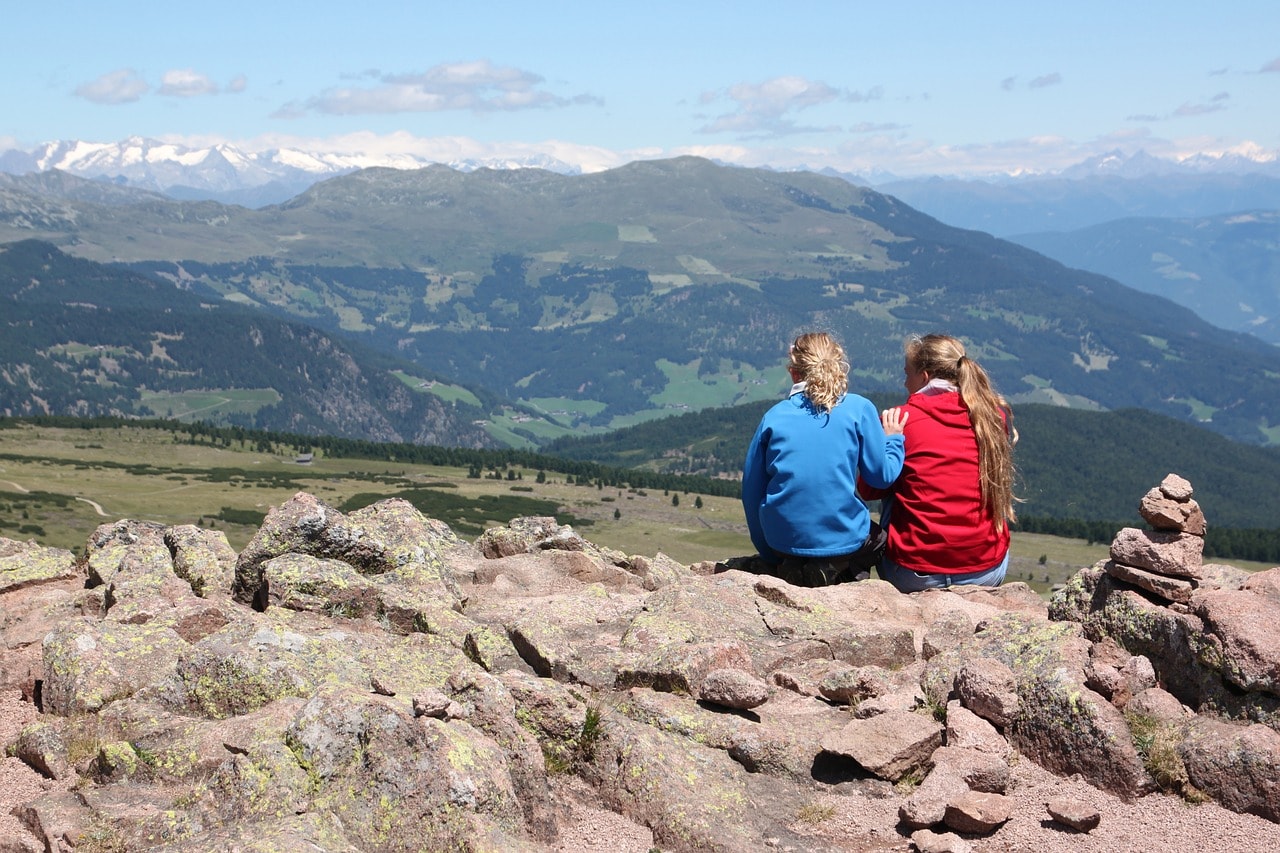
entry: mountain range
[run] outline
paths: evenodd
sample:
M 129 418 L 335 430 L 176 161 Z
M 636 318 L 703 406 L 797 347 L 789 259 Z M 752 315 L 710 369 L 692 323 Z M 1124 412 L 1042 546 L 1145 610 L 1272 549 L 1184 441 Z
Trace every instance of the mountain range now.
M 1280 243 L 1269 215 L 1280 210 L 1280 159 L 1266 154 L 1195 155 L 1178 161 L 1116 150 L 1091 158 L 1055 173 L 994 174 L 964 179 L 939 176 L 902 178 L 886 172 L 855 174 L 826 169 L 811 170 L 891 195 L 946 223 L 1015 240 L 1068 265 L 1110 276 L 1134 288 L 1170 298 L 1215 324 L 1277 343 L 1275 304 L 1280 298 L 1272 271 L 1280 261 Z M 534 153 L 519 158 L 460 159 L 441 164 L 410 153 L 357 153 L 281 148 L 250 153 L 227 144 L 195 148 L 135 136 L 118 142 L 55 141 L 30 149 L 0 151 L 0 186 L 32 181 L 63 185 L 62 175 L 88 178 L 93 184 L 59 188 L 84 200 L 137 202 L 141 191 L 176 200 L 208 200 L 254 208 L 286 203 L 321 180 L 372 167 L 414 170 L 442 164 L 456 171 L 540 169 L 570 176 L 595 169 Z M 1227 226 L 1195 224 L 1205 219 L 1228 219 Z M 1250 226 L 1241 225 L 1245 216 L 1258 217 Z M 1143 223 L 1109 225 L 1137 218 Z M 1247 230 L 1257 239 L 1239 236 Z
M 1075 229 L 1122 216 L 1201 216 L 1259 207 L 1276 208 L 1277 189 L 1280 178 L 1280 158 L 1265 153 L 1253 158 L 1242 154 L 1197 155 L 1176 161 L 1152 156 L 1142 151 L 1130 155 L 1117 150 L 1085 160 L 1057 173 L 994 174 L 963 180 L 941 176 L 905 178 L 883 171 L 859 175 L 818 167 L 800 170 L 826 174 L 894 195 L 949 224 L 982 230 L 1001 236 L 1028 231 Z M 19 175 L 57 170 L 92 180 L 161 193 L 180 200 L 211 200 L 254 207 L 283 203 L 316 182 L 364 168 L 380 167 L 414 170 L 440 164 L 456 170 L 537 168 L 571 176 L 593 170 L 540 153 L 494 158 L 433 159 L 407 152 L 376 153 L 290 148 L 247 151 L 230 144 L 195 147 L 133 136 L 114 143 L 68 140 L 50 141 L 34 148 L 0 150 L 0 173 Z
M 179 200 L 210 200 L 255 207 L 286 201 L 318 181 L 364 168 L 379 167 L 412 170 L 439 163 L 413 154 L 371 154 L 279 148 L 249 153 L 228 143 L 196 148 L 139 137 L 133 137 L 110 144 L 74 140 L 49 142 L 31 150 L 11 149 L 0 152 L 0 172 L 16 175 L 57 171 L 113 185 L 158 192 Z M 581 172 L 578 167 L 542 154 L 519 158 L 465 159 L 441 163 L 456 170 L 538 168 L 569 174 Z
M 1239 173 L 1159 172 L 1135 175 L 1087 174 L 1073 177 L 1049 176 L 1010 181 L 983 181 L 934 178 L 892 181 L 876 187 L 951 225 L 985 232 L 1010 239 L 1022 234 L 1072 231 L 1127 218 L 1197 218 L 1232 214 L 1244 211 L 1280 209 L 1280 175 L 1260 171 Z
M 1165 299 L 1140 293 L 1103 276 L 1072 270 L 1014 243 L 944 224 L 894 198 L 831 176 L 726 167 L 696 158 L 675 158 L 579 176 L 541 170 L 367 169 L 322 181 L 285 203 L 256 210 L 208 201 L 186 202 L 47 172 L 0 181 L 0 241 L 38 237 L 82 258 L 122 264 L 213 304 L 237 303 L 415 365 L 441 379 L 433 393 L 508 402 L 487 412 L 489 435 L 503 444 L 537 444 L 565 434 L 604 431 L 669 414 L 775 397 L 788 383 L 783 366 L 786 343 L 797 331 L 816 326 L 834 331 L 848 346 L 859 390 L 891 390 L 900 384 L 902 339 L 913 332 L 946 330 L 967 340 L 1012 400 L 1104 409 L 1138 406 L 1199 423 L 1238 440 L 1262 444 L 1280 442 L 1280 350 L 1248 335 L 1222 331 Z
M 1072 231 L 1015 235 L 1012 240 L 1071 266 L 1106 275 L 1145 292 L 1161 295 L 1187 307 L 1217 326 L 1253 334 L 1273 344 L 1280 344 L 1280 209 L 1254 210 L 1196 218 L 1125 218 Z

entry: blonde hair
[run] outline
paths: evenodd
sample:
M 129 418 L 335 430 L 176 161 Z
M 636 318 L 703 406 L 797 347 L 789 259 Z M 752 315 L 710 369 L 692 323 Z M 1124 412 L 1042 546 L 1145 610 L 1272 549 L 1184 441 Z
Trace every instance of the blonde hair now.
M 843 348 L 827 333 L 814 332 L 803 334 L 797 337 L 791 347 L 789 368 L 797 371 L 806 383 L 805 394 L 818 409 L 829 412 L 847 392 L 848 385 L 847 378 L 849 367 Z
M 963 343 L 954 337 L 937 334 L 909 338 L 904 347 L 907 361 L 914 370 L 927 372 L 930 377 L 948 381 L 956 385 L 969 413 L 978 448 L 980 491 L 984 508 L 993 517 L 997 530 L 1002 530 L 1005 524 L 1016 522 L 1013 491 L 1015 471 L 1011 449 L 1018 436 L 1012 425 L 1012 411 L 1006 400 L 994 389 L 986 372 L 978 363 L 967 357 Z

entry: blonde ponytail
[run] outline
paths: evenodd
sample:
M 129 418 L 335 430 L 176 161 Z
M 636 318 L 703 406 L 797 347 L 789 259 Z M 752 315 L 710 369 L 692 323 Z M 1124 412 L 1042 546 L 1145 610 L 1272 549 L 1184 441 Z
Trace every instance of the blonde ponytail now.
M 1012 451 L 1017 436 L 1012 424 L 1012 412 L 1006 400 L 994 389 L 986 372 L 978 363 L 967 357 L 963 344 L 957 339 L 944 335 L 932 334 L 909 339 L 905 348 L 907 360 L 914 369 L 955 384 L 968 410 L 978 449 L 980 488 L 984 510 L 991 514 L 998 531 L 1016 521 L 1015 500 L 1013 493 L 1015 474 Z

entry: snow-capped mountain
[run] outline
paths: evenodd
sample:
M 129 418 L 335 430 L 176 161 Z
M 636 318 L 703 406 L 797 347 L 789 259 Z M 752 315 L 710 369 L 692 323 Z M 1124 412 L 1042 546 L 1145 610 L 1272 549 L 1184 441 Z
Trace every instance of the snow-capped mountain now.
M 136 136 L 116 143 L 61 141 L 47 143 L 31 151 L 10 150 L 0 153 L 0 172 L 20 174 L 58 170 L 80 177 L 158 192 L 180 199 L 207 199 L 256 206 L 285 201 L 318 181 L 363 168 L 378 167 L 417 169 L 439 162 L 409 154 L 346 154 L 283 148 L 248 153 L 226 143 L 197 149 Z M 579 174 L 581 169 L 543 154 L 522 158 L 509 157 L 444 163 L 457 170 L 540 168 L 567 174 Z
M 1116 150 L 1090 158 L 1061 172 L 1058 177 L 1074 179 L 1102 176 L 1134 178 L 1179 174 L 1262 174 L 1280 178 L 1280 160 L 1273 154 L 1257 151 L 1251 156 L 1235 152 L 1227 152 L 1217 156 L 1200 153 L 1178 160 L 1159 158 L 1141 150 L 1131 155 Z
M 844 172 L 828 167 L 804 167 L 800 170 L 841 178 L 859 184 L 891 192 L 897 187 L 942 181 L 966 184 L 1022 187 L 1033 186 L 1041 182 L 1086 181 L 1097 179 L 1143 180 L 1167 177 L 1226 176 L 1259 175 L 1280 180 L 1280 152 L 1268 152 L 1258 149 L 1246 153 L 1228 152 L 1220 155 L 1196 154 L 1180 159 L 1162 158 L 1141 150 L 1129 154 L 1116 150 L 1090 157 L 1064 169 L 1053 171 L 1020 170 L 1015 172 L 968 173 L 963 176 L 936 175 L 905 177 L 883 170 L 856 173 Z
M 15 150 L 0 151 L 0 171 L 16 175 L 57 170 L 79 177 L 162 193 L 181 200 L 209 199 L 255 207 L 286 201 L 320 180 L 368 167 L 415 169 L 438 163 L 460 170 L 538 168 L 569 175 L 583 174 L 584 166 L 531 150 L 524 154 L 477 159 L 438 159 L 407 152 L 352 153 L 280 148 L 249 153 L 226 143 L 197 149 L 138 136 L 114 143 L 67 141 L 49 142 L 30 151 Z M 1151 179 L 1174 175 L 1260 175 L 1280 179 L 1280 152 L 1256 150 L 1215 155 L 1200 154 L 1177 160 L 1156 157 L 1142 150 L 1130 155 L 1117 150 L 1093 157 L 1059 172 L 971 175 L 964 180 L 1001 185 L 1029 186 L 1045 180 L 1081 181 L 1094 178 Z M 916 184 L 936 178 L 903 179 L 883 170 L 864 174 L 844 173 L 827 166 L 804 169 L 878 188 Z

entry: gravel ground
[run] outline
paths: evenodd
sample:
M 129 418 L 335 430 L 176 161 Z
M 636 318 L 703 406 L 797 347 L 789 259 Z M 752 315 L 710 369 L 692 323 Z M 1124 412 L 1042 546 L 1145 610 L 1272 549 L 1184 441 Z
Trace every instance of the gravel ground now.
M 13 840 L 25 836 L 34 840 L 11 813 L 15 806 L 25 803 L 54 788 L 58 784 L 46 779 L 17 758 L 5 756 L 0 763 L 0 840 Z M 34 706 L 21 700 L 20 694 L 15 691 L 9 694 L 0 695 L 0 745 L 10 744 L 22 728 L 38 716 Z
M 1191 805 L 1175 795 L 1150 795 L 1129 804 L 1080 780 L 1059 778 L 1024 758 L 1014 765 L 1009 796 L 1014 800 L 1013 817 L 997 831 L 984 838 L 966 836 L 974 853 L 1217 853 L 1273 853 L 1280 850 L 1280 825 L 1255 816 L 1237 814 L 1214 804 Z M 911 850 L 910 840 L 896 829 L 899 797 L 878 800 L 865 797 L 824 795 L 813 802 L 833 808 L 832 816 L 811 828 L 792 827 L 814 837 L 813 849 L 874 852 Z M 1101 816 L 1100 825 L 1088 833 L 1077 832 L 1050 820 L 1044 804 L 1057 797 L 1067 797 L 1097 809 Z
M 1248 853 L 1280 852 L 1280 825 L 1252 815 L 1239 815 L 1213 804 L 1190 805 L 1175 796 L 1153 795 L 1128 804 L 1077 779 L 1062 779 L 1023 759 L 1014 766 L 1010 794 L 1015 804 L 1012 818 L 990 837 L 966 839 L 975 853 Z M 897 829 L 897 809 L 902 798 L 816 792 L 808 813 L 822 819 L 815 823 L 798 821 L 791 828 L 812 841 L 801 848 L 776 845 L 777 850 L 886 852 L 913 850 L 909 838 Z M 558 853 L 648 853 L 655 848 L 652 832 L 630 820 L 598 806 L 593 791 L 578 779 L 570 777 L 555 781 L 556 793 L 565 810 L 560 841 L 552 849 Z M 10 841 L 29 836 L 10 812 L 15 806 L 63 785 L 45 779 L 14 757 L 0 761 L 0 840 Z M 1044 803 L 1056 797 L 1069 797 L 1100 811 L 1101 825 L 1086 835 L 1050 821 Z M 0 696 L 0 745 L 11 741 L 18 731 L 38 714 L 15 693 Z
M 1012 818 L 990 837 L 964 837 L 973 853 L 1219 853 L 1275 853 L 1280 850 L 1280 825 L 1258 817 L 1236 814 L 1213 804 L 1191 805 L 1175 796 L 1153 795 L 1128 804 L 1079 780 L 1060 778 L 1024 759 L 1013 770 L 1011 791 L 1014 807 Z M 778 844 L 774 850 L 885 852 L 914 850 L 909 838 L 897 829 L 899 796 L 880 798 L 856 794 L 815 794 L 810 812 L 828 817 L 815 824 L 798 821 L 790 828 L 812 840 L 802 847 Z M 578 783 L 559 790 L 567 804 L 570 819 L 563 830 L 557 853 L 608 851 L 615 853 L 647 853 L 654 849 L 650 831 L 618 815 L 587 805 L 592 794 Z M 1090 833 L 1077 832 L 1050 820 L 1044 804 L 1057 797 L 1068 797 L 1098 810 L 1102 822 Z

